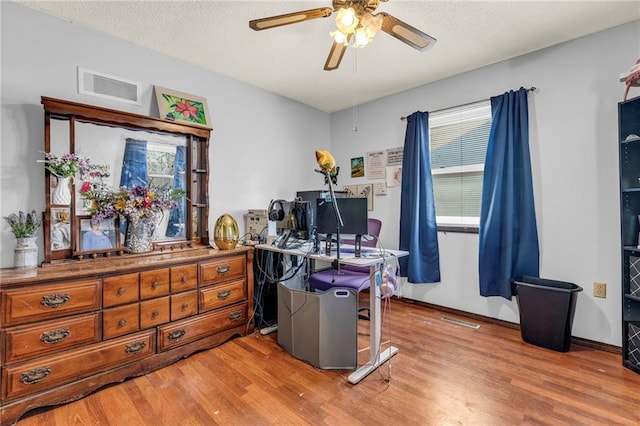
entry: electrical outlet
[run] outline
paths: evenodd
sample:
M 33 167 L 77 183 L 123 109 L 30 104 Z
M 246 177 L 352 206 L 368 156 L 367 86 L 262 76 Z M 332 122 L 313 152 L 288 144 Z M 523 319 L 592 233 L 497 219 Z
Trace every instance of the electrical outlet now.
M 598 282 L 594 282 L 593 289 L 593 296 L 596 297 L 602 298 L 606 298 L 606 283 Z

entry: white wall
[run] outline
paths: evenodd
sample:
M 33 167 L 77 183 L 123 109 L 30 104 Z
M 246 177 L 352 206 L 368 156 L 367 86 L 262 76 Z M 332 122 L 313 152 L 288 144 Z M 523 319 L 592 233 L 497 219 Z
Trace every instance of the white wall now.
M 272 198 L 293 199 L 297 190 L 320 189 L 323 183 L 313 170 L 315 166 L 315 148 L 326 146 L 330 138 L 329 115 L 296 102 L 226 77 L 78 26 L 52 17 L 11 2 L 1 2 L 2 115 L 0 163 L 0 215 L 5 216 L 17 210 L 44 210 L 44 168 L 36 161 L 42 158 L 44 121 L 40 96 L 59 98 L 157 117 L 157 108 L 153 94 L 154 84 L 207 98 L 213 128 L 210 147 L 210 231 L 218 216 L 226 212 L 232 214 L 243 231 L 244 225 L 243 214 L 249 209 L 266 209 Z M 140 107 L 77 94 L 77 70 L 78 66 L 142 83 L 144 104 Z M 0 229 L 0 267 L 12 267 L 15 240 L 3 220 Z M 41 261 L 43 257 L 43 240 L 39 237 Z
M 539 88 L 529 95 L 530 142 L 541 256 L 541 276 L 575 283 L 585 288 L 578 298 L 573 335 L 614 345 L 621 345 L 621 291 L 618 162 L 617 103 L 622 100 L 624 88 L 618 75 L 635 63 L 640 51 L 640 21 L 626 25 L 443 80 L 360 106 L 357 110 L 357 132 L 353 132 L 354 112 L 351 108 L 331 115 L 332 152 L 340 165 L 348 166 L 350 158 L 364 155 L 367 151 L 403 146 L 406 122 L 399 119 L 418 110 L 431 111 L 488 98 L 522 86 Z M 485 298 L 479 296 L 477 250 L 477 234 L 438 233 L 442 282 L 437 284 L 404 284 L 401 294 L 405 297 L 518 323 L 518 311 L 515 299 L 510 302 L 499 297 Z M 388 188 L 388 195 L 375 197 L 373 215 L 383 220 L 382 242 L 386 247 L 398 248 L 400 188 Z M 607 282 L 607 299 L 599 299 L 592 296 L 593 281 Z M 346 172 L 341 178 L 340 185 L 368 182 L 366 178 L 351 179 Z M 631 89 L 630 96 L 638 96 L 640 89 Z M 360 75 L 368 72 L 359 68 Z M 428 51 L 423 53 L 428 61 Z

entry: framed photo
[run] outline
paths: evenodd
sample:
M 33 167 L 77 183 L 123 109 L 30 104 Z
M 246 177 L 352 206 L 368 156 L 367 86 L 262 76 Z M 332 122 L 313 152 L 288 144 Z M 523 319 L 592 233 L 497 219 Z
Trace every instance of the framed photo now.
M 117 218 L 104 219 L 100 221 L 94 219 L 89 216 L 80 216 L 77 221 L 78 227 L 76 246 L 80 250 L 75 254 L 80 254 L 88 252 L 107 253 L 124 250 L 121 246 L 122 240 L 120 233 L 120 227 Z
M 386 195 L 387 193 L 387 191 L 386 182 L 376 182 L 378 183 L 374 183 L 374 195 Z
M 373 211 L 373 201 L 374 197 L 373 188 L 373 184 L 369 183 L 370 184 L 361 184 L 357 185 L 357 197 L 367 198 L 368 211 Z
M 154 86 L 155 95 L 159 111 L 160 118 L 169 121 L 179 121 L 208 127 L 212 124 L 210 123 L 208 107 L 205 99 L 200 97 L 168 89 L 158 86 Z
M 364 157 L 357 157 L 351 159 L 351 177 L 354 178 L 359 177 L 363 177 L 365 176 L 365 172 Z
M 352 197 L 357 197 L 357 185 L 344 185 L 343 188 L 344 192 L 346 192 L 347 196 L 347 197 L 354 198 Z
M 51 250 L 69 250 L 71 247 L 71 233 L 70 208 L 51 208 L 51 225 L 50 230 Z

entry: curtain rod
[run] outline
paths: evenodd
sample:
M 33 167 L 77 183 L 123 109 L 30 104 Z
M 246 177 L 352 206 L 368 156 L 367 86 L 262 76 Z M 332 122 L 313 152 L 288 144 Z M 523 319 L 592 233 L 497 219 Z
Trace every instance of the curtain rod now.
M 479 101 L 469 102 L 461 105 L 457 105 L 454 107 L 462 107 L 470 105 L 487 100 L 488 99 L 477 100 Z M 531 87 L 526 89 L 527 92 L 532 92 L 538 89 L 534 86 Z M 434 111 L 430 111 L 430 113 L 439 112 L 450 108 L 443 108 Z M 400 119 L 402 120 L 406 120 L 407 116 L 401 116 Z

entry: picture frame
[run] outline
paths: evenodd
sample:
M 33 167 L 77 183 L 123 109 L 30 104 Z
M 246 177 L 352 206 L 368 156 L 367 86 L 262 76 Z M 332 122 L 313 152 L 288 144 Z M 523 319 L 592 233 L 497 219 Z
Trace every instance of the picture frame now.
M 345 192 L 347 197 L 357 197 L 357 185 L 344 185 L 343 187 L 343 191 Z
M 351 158 L 351 176 L 352 178 L 363 177 L 365 176 L 365 170 L 364 157 L 354 157 L 356 158 Z
M 373 204 L 374 198 L 373 183 L 367 184 L 358 184 L 357 189 L 356 196 L 358 197 L 367 198 L 367 203 L 368 211 L 372 211 L 374 208 Z
M 76 224 L 77 228 L 75 246 L 77 248 L 74 254 L 79 258 L 92 253 L 94 258 L 99 254 L 107 255 L 114 252 L 121 252 L 124 250 L 119 221 L 118 217 L 100 220 L 96 226 L 90 215 L 77 216 Z
M 178 121 L 207 127 L 211 126 L 207 102 L 204 98 L 155 85 L 154 90 L 160 118 L 169 121 Z
M 50 208 L 51 215 L 50 238 L 52 251 L 65 250 L 71 250 L 71 217 L 70 208 L 66 207 L 60 208 Z

